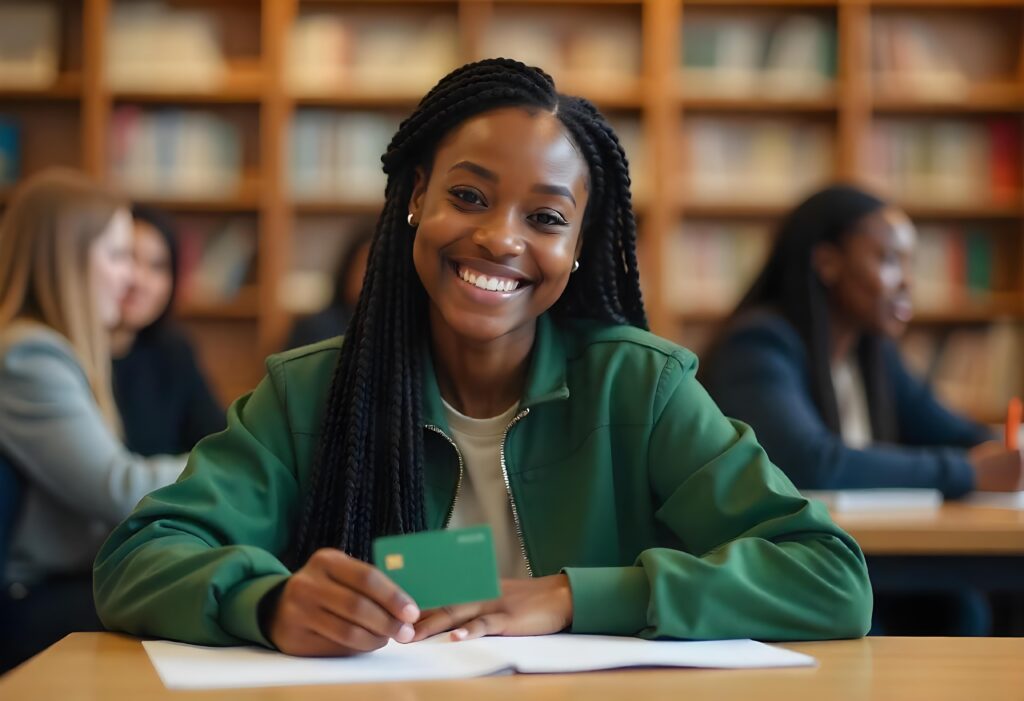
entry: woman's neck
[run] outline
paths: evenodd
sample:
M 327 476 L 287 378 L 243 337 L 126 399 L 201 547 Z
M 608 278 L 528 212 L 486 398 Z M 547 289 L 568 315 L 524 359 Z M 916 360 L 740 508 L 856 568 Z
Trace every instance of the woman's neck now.
M 535 326 L 513 332 L 494 341 L 477 343 L 456 335 L 432 307 L 431 315 L 433 362 L 441 395 L 456 411 L 473 418 L 490 418 L 499 415 L 520 400 L 524 390 L 530 355 L 535 337 Z
M 135 342 L 137 336 L 136 332 L 120 328 L 111 332 L 110 348 L 112 357 L 116 359 L 122 358 L 128 354 Z
M 841 313 L 834 311 L 830 314 L 829 335 L 829 358 L 831 363 L 835 364 L 844 360 L 851 354 L 861 335 L 861 330 L 858 325 L 847 318 Z

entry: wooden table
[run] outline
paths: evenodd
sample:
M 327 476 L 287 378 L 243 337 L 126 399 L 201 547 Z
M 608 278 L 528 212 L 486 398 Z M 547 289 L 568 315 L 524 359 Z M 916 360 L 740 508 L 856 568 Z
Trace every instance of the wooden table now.
M 836 522 L 855 537 L 867 556 L 875 590 L 892 590 L 910 586 L 919 591 L 924 583 L 936 590 L 972 587 L 989 590 L 1024 591 L 1024 511 L 994 508 L 951 502 L 934 511 L 883 512 L 834 515 Z
M 834 515 L 836 522 L 856 538 L 867 555 L 975 555 L 1024 556 L 1024 511 L 976 506 L 954 502 L 942 504 L 938 511 L 874 512 Z
M 435 701 L 523 700 L 551 701 L 627 699 L 633 701 L 723 699 L 749 699 L 758 701 L 871 700 L 883 701 L 896 699 L 1024 701 L 1024 638 L 867 638 L 861 640 L 790 644 L 784 646 L 814 656 L 820 662 L 817 668 L 734 671 L 704 670 L 638 670 L 568 675 L 527 675 L 435 682 L 289 687 L 203 692 L 174 692 L 165 690 L 137 639 L 116 634 L 73 634 L 0 679 L 0 696 L 4 701 L 55 700 L 65 701 L 206 700 L 215 699 L 314 700 Z

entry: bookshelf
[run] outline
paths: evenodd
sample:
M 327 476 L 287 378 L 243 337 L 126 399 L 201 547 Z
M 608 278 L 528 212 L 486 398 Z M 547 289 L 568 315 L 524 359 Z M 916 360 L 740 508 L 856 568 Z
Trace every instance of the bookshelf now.
M 884 181 L 927 236 L 942 226 L 990 241 L 991 289 L 979 296 L 950 294 L 948 303 L 922 311 L 916 326 L 923 331 L 947 331 L 996 319 L 1017 323 L 1024 317 L 1024 167 L 1020 131 L 1024 123 L 1024 8 L 1018 0 L 216 0 L 165 0 L 164 25 L 186 34 L 198 25 L 190 55 L 215 55 L 217 64 L 143 62 L 130 71 L 107 60 L 137 50 L 117 28 L 139 20 L 136 0 L 53 0 L 58 20 L 53 77 L 43 85 L 0 85 L 0 123 L 17 123 L 21 175 L 52 165 L 72 165 L 116 184 L 118 169 L 115 125 L 127 110 L 142 116 L 197 115 L 230 131 L 237 143 L 232 184 L 198 193 L 157 187 L 139 197 L 211 231 L 241 219 L 254 230 L 253 268 L 232 299 L 214 303 L 192 300 L 180 309 L 225 400 L 240 393 L 260 379 L 263 356 L 280 348 L 298 304 L 290 298 L 313 259 L 303 247 L 371 220 L 381 206 L 380 196 L 348 187 L 378 166 L 387 129 L 353 142 L 350 133 L 380 114 L 388 124 L 402 117 L 447 68 L 499 52 L 539 64 L 554 74 L 562 90 L 590 97 L 620 126 L 634 168 L 644 288 L 654 331 L 699 349 L 730 304 L 699 299 L 679 305 L 680 236 L 703 236 L 710 256 L 732 255 L 713 250 L 716 230 L 769 239 L 772 227 L 796 198 L 822 181 L 839 178 L 871 185 Z M 980 154 L 987 160 L 967 177 L 986 185 L 958 199 L 963 184 L 939 176 Z M 924 152 L 941 160 L 909 189 L 891 186 L 913 180 L 895 168 Z M 325 144 L 359 153 L 351 163 L 307 158 Z M 973 152 L 950 149 L 942 134 L 969 134 Z M 908 147 L 906 134 L 923 130 L 937 137 Z M 713 287 L 736 295 L 744 281 L 730 280 Z M 887 138 L 904 159 L 876 152 Z M 723 187 L 738 173 L 750 178 L 742 186 Z M 768 244 L 742 247 L 748 257 Z M 0 208 L 10 185 L 0 182 Z M 1000 197 L 988 197 L 995 181 Z

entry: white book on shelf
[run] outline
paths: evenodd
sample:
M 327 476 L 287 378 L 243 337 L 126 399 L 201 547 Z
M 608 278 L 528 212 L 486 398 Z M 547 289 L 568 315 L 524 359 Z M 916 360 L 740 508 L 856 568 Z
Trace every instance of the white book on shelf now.
M 0 86 L 7 88 L 19 88 L 40 89 L 50 87 L 58 78 L 58 49 L 57 45 L 58 21 L 55 4 L 48 2 L 29 2 L 0 3 Z
M 352 38 L 350 29 L 343 19 L 329 13 L 305 13 L 297 19 L 288 37 L 286 72 L 286 79 L 290 88 L 297 93 L 327 93 L 339 91 L 349 78 L 349 67 L 345 58 L 352 48 Z
M 823 502 L 833 513 L 871 512 L 890 511 L 894 512 L 915 511 L 935 511 L 941 507 L 943 500 L 942 494 L 937 489 L 893 488 L 879 488 L 875 489 L 801 490 L 803 497 Z
M 965 496 L 963 500 L 965 503 L 980 506 L 1018 510 L 1024 510 L 1024 491 L 1008 492 L 998 492 L 976 491 Z
M 181 91 L 213 91 L 222 83 L 225 71 L 225 62 L 214 19 L 207 12 L 178 8 L 168 8 L 164 2 L 115 3 L 111 17 L 106 45 L 106 67 L 110 84 L 114 90 Z
M 764 72 L 764 80 L 761 85 L 763 90 L 767 90 L 773 97 L 811 97 L 823 94 L 828 90 L 831 82 L 825 71 L 826 54 L 833 49 L 829 45 L 829 29 L 825 22 L 812 16 L 798 14 L 786 19 L 773 34 L 769 44 Z

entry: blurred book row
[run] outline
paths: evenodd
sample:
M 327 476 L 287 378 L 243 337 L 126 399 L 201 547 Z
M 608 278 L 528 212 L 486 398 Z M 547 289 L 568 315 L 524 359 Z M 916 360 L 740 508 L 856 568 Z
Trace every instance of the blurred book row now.
M 958 328 L 941 335 L 925 330 L 914 330 L 907 334 L 901 345 L 910 367 L 931 384 L 940 398 L 950 406 L 965 414 L 990 423 L 1002 422 L 1008 399 L 1016 393 L 1022 379 L 1019 348 L 1024 341 L 1019 324 L 1007 321 L 976 327 Z
M 132 106 L 121 106 L 112 115 L 109 144 L 112 179 L 134 195 L 148 197 L 180 197 L 203 198 L 233 195 L 240 190 L 242 179 L 242 147 L 240 134 L 232 124 L 214 114 L 205 111 L 172 109 L 145 110 Z
M 973 305 L 980 306 L 991 302 L 998 288 L 1006 289 L 1007 285 L 997 285 L 1000 271 L 996 269 L 997 261 L 997 241 L 993 231 L 979 226 L 932 225 L 919 226 L 919 235 L 913 263 L 913 293 L 915 309 L 920 312 L 938 312 Z
M 179 221 L 179 264 L 180 268 L 179 301 L 185 308 L 234 302 L 245 285 L 254 283 L 256 250 L 258 241 L 255 219 L 241 217 L 234 217 L 216 222 L 205 220 L 192 221 L 187 219 Z
M 880 189 L 907 202 L 920 203 L 943 203 L 948 205 L 1019 204 L 1021 139 L 1019 121 L 1007 117 L 977 121 L 942 119 L 914 119 L 879 122 L 874 125 L 868 148 L 869 169 Z
M 960 13 L 955 15 L 937 13 L 925 14 L 898 12 L 875 17 L 871 25 L 872 62 L 875 87 L 881 93 L 949 101 L 962 100 L 968 96 L 972 84 L 1015 80 L 1018 46 L 1012 17 L 1008 17 L 1010 26 L 1001 26 L 1001 15 Z
M 832 129 L 822 123 L 763 118 L 752 120 L 700 117 L 688 119 L 689 178 L 688 193 L 694 202 L 735 202 L 739 199 L 750 203 L 767 204 L 789 204 L 814 187 L 831 179 L 834 169 Z
M 807 98 L 829 93 L 834 84 L 836 72 L 836 32 L 834 22 L 816 15 L 796 14 L 785 17 L 766 16 L 751 13 L 740 16 L 718 15 L 705 16 L 697 15 L 683 24 L 683 83 L 687 94 L 735 97 Z

